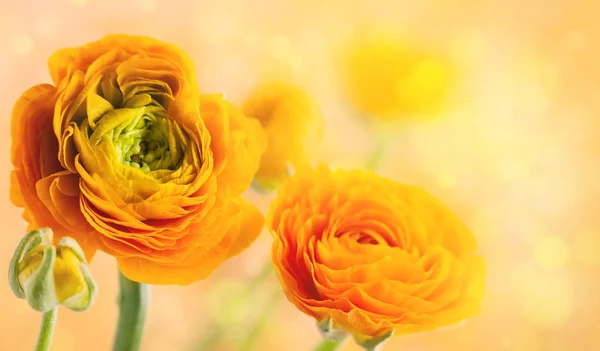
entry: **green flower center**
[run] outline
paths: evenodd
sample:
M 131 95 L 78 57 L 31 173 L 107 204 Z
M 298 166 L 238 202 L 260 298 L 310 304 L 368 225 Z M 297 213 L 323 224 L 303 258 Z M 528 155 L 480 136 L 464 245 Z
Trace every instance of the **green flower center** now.
M 108 142 L 116 154 L 120 163 L 147 172 L 164 169 L 175 170 L 181 165 L 184 154 L 183 145 L 187 145 L 187 134 L 167 113 L 168 105 L 172 99 L 169 93 L 155 86 L 133 85 L 120 88 L 114 79 L 108 79 L 101 82 L 96 92 L 87 96 L 87 116 L 88 135 L 93 146 Z
M 132 111 L 132 118 L 128 123 L 124 123 L 117 128 L 113 134 L 113 143 L 118 154 L 120 163 L 146 171 L 151 171 L 161 169 L 168 169 L 172 170 L 177 168 L 181 160 L 182 152 L 180 145 L 174 140 L 174 136 L 170 135 L 171 130 L 170 125 L 173 122 L 169 120 L 168 116 L 162 107 L 152 106 L 148 106 L 143 109 L 143 114 L 137 114 Z

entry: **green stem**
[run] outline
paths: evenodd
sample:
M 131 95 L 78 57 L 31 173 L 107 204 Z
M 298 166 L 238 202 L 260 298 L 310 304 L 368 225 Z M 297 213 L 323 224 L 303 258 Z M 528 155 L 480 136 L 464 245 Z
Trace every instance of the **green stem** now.
M 379 140 L 376 141 L 376 145 L 373 151 L 367 160 L 366 169 L 374 173 L 380 164 L 382 159 L 386 152 L 388 145 L 388 140 L 384 137 L 379 137 Z
M 250 285 L 248 289 L 248 295 L 249 295 L 256 290 L 256 289 L 261 287 L 262 282 L 268 278 L 274 271 L 274 269 L 273 265 L 270 260 L 268 260 L 263 267 L 257 276 L 251 280 Z
M 146 316 L 150 298 L 150 286 L 145 284 L 132 281 L 119 272 L 120 291 L 119 302 L 120 310 L 115 342 L 113 347 L 113 351 L 138 351 L 140 345 L 145 324 Z
M 266 312 L 261 316 L 259 320 L 242 339 L 242 346 L 244 350 L 250 350 L 253 343 L 254 343 L 255 339 L 264 327 L 274 308 L 268 308 Z M 263 282 L 273 273 L 274 268 L 269 259 L 259 273 L 250 281 L 249 286 L 245 293 L 247 299 L 250 299 L 258 288 L 263 288 Z M 213 331 L 205 335 L 201 342 L 199 344 L 199 351 L 206 351 L 213 350 L 216 344 L 223 338 L 225 331 L 214 327 Z M 276 306 L 276 301 L 274 301 L 268 306 Z
M 263 310 L 261 316 L 256 320 L 248 333 L 240 344 L 243 350 L 251 350 L 254 345 L 256 341 L 268 324 L 271 317 L 279 306 L 279 302 L 283 295 L 280 290 L 276 290 L 272 295 L 269 301 L 267 306 Z
M 43 314 L 42 320 L 38 337 L 35 349 L 35 351 L 45 351 L 49 350 L 52 342 L 52 339 L 57 318 L 58 306 L 56 306 L 49 311 Z
M 324 339 L 315 349 L 315 351 L 334 351 L 339 349 L 344 344 L 346 339 L 338 340 L 336 341 Z

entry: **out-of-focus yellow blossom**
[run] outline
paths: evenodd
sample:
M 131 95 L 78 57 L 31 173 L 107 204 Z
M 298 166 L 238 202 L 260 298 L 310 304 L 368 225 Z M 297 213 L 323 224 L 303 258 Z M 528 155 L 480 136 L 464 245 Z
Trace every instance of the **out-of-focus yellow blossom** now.
M 301 89 L 291 84 L 279 82 L 270 82 L 260 86 L 253 91 L 244 103 L 243 112 L 248 116 L 257 119 L 261 124 L 268 138 L 268 148 L 262 157 L 260 167 L 255 176 L 255 183 L 260 189 L 268 191 L 275 189 L 290 173 L 290 168 L 297 169 L 306 167 L 314 156 L 323 133 L 323 119 L 319 106 Z
M 42 228 L 33 231 L 26 235 L 17 248 L 11 262 L 9 273 L 9 284 L 17 297 L 25 299 L 33 309 L 44 313 L 49 311 L 60 304 L 74 311 L 83 311 L 90 307 L 96 296 L 96 285 L 88 271 L 84 252 L 76 241 L 69 237 L 63 237 L 57 245 L 53 245 L 53 232 L 48 228 Z
M 344 86 L 349 98 L 358 110 L 366 114 L 388 120 L 404 117 L 421 117 L 429 116 L 441 110 L 445 104 L 452 85 L 452 70 L 449 60 L 439 54 L 413 44 L 401 37 L 388 34 L 366 34 L 359 37 L 354 37 L 343 50 L 342 74 Z

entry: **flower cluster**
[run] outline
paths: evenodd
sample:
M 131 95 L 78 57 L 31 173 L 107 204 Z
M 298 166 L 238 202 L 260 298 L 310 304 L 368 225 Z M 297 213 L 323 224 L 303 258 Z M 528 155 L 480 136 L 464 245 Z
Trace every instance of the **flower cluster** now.
M 12 114 L 11 200 L 22 208 L 32 231 L 23 239 L 12 261 L 9 280 L 16 295 L 27 300 L 33 308 L 44 313 L 62 304 L 73 310 L 85 310 L 95 298 L 95 285 L 87 271 L 87 263 L 99 249 L 115 257 L 121 273 L 132 281 L 153 284 L 188 284 L 208 276 L 220 263 L 248 247 L 264 228 L 264 218 L 257 208 L 241 196 L 252 183 L 260 190 L 280 190 L 267 215 L 267 227 L 273 237 L 272 260 L 286 296 L 299 310 L 313 317 L 328 338 L 338 339 L 349 333 L 368 350 L 393 334 L 414 333 L 453 324 L 478 313 L 483 295 L 485 262 L 476 252 L 476 238 L 446 206 L 422 189 L 383 178 L 369 172 L 333 170 L 312 165 L 323 133 L 323 119 L 318 105 L 302 88 L 285 83 L 272 83 L 259 86 L 239 109 L 219 94 L 201 94 L 190 58 L 178 47 L 147 37 L 112 35 L 84 46 L 59 50 L 50 58 L 49 66 L 53 84 L 36 85 L 25 92 L 16 103 Z M 396 41 L 380 40 L 354 46 L 346 63 L 349 96 L 359 110 L 385 118 L 426 113 L 441 103 L 448 89 L 449 79 L 443 64 L 424 53 L 408 50 Z

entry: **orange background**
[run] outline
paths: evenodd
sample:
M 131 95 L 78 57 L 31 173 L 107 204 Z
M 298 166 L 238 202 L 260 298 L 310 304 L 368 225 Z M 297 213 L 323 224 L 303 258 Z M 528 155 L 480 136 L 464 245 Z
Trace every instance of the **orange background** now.
M 450 107 L 435 121 L 407 123 L 397 127 L 396 136 L 383 159 L 378 173 L 402 182 L 421 185 L 448 204 L 465 221 L 477 237 L 489 268 L 482 314 L 457 326 L 425 334 L 393 338 L 383 349 L 404 351 L 471 350 L 583 351 L 600 349 L 600 214 L 600 123 L 597 112 L 600 107 L 600 36 L 599 5 L 596 1 L 540 0 L 477 1 L 435 0 L 423 1 L 367 0 L 351 2 L 339 0 L 269 1 L 64 0 L 3 2 L 0 6 L 0 150 L 0 193 L 5 194 L 0 205 L 5 242 L 0 247 L 0 272 L 6 272 L 11 254 L 26 227 L 19 210 L 8 202 L 10 159 L 10 116 L 12 105 L 23 91 L 31 85 L 50 81 L 46 66 L 47 57 L 58 48 L 83 44 L 111 33 L 145 34 L 180 45 L 196 62 L 200 87 L 205 92 L 223 92 L 237 104 L 261 79 L 284 76 L 303 86 L 320 104 L 326 119 L 327 131 L 319 160 L 345 168 L 361 168 L 375 146 L 375 139 L 343 97 L 335 67 L 336 49 L 349 35 L 366 24 L 383 24 L 416 40 L 433 45 L 458 61 L 462 74 Z M 249 292 L 248 288 L 267 258 L 270 238 L 266 231 L 248 251 L 224 264 L 209 279 L 184 287 L 155 287 L 142 350 L 200 350 L 201 341 L 221 329 L 226 335 L 216 341 L 215 350 L 237 350 L 240 339 L 272 305 L 272 315 L 257 336 L 254 350 L 310 350 L 320 339 L 313 321 L 282 298 L 274 275 Z M 53 350 L 110 350 L 117 316 L 117 274 L 114 259 L 99 253 L 90 266 L 101 291 L 95 305 L 87 312 L 78 314 L 61 308 Z M 0 286 L 0 350 L 32 350 L 40 316 L 14 297 L 6 283 Z M 266 211 L 270 199 L 249 191 L 248 197 Z M 349 342 L 344 351 L 359 350 Z

